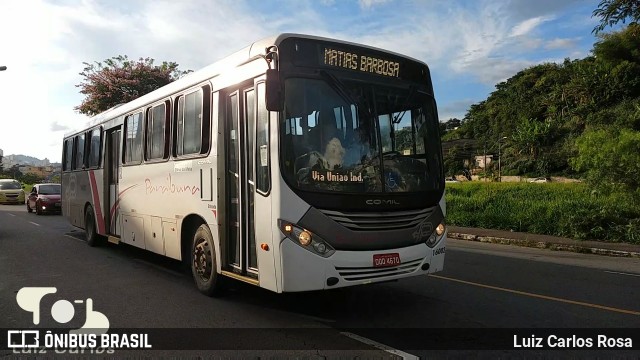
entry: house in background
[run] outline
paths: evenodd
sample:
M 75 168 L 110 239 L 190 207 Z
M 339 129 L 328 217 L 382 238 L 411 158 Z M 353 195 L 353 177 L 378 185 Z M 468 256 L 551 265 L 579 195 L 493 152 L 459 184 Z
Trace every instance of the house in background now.
M 475 159 L 475 167 L 477 168 L 486 169 L 486 167 L 490 165 L 493 160 L 493 155 L 477 155 L 479 156 L 475 156 L 474 161 Z

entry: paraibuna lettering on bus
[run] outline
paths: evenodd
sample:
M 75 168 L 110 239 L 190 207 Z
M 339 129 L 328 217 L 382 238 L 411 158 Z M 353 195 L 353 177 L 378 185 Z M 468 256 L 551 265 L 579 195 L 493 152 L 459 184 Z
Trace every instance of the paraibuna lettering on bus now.
M 399 77 L 400 70 L 400 66 L 399 62 L 392 61 L 364 55 L 360 55 L 356 53 L 329 48 L 324 48 L 324 65 L 344 68 L 359 71 L 372 73 L 392 77 Z

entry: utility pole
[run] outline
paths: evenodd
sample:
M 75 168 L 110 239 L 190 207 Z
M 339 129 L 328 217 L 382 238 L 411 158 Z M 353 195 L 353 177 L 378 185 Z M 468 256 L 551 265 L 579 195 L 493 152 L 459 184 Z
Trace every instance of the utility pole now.
M 486 183 L 487 179 L 487 156 L 486 152 L 487 142 L 485 138 L 484 145 L 484 159 L 483 163 L 484 175 L 484 180 Z
M 499 149 L 498 162 L 498 168 L 499 166 L 498 173 L 498 181 L 501 182 L 501 148 L 502 140 L 507 139 L 507 137 L 503 137 L 498 140 Z

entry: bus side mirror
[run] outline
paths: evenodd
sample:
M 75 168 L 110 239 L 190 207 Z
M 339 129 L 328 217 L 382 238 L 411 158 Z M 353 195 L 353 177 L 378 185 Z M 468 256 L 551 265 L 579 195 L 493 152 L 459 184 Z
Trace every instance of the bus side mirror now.
M 278 71 L 274 69 L 268 69 L 266 72 L 266 87 L 265 91 L 266 103 L 266 107 L 268 111 L 282 111 L 284 107 L 284 101 L 282 87 Z

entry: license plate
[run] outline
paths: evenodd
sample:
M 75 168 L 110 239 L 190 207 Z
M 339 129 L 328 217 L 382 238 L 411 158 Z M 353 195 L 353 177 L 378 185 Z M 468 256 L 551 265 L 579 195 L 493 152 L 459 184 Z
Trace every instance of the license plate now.
M 401 264 L 399 253 L 391 253 L 389 254 L 377 254 L 373 255 L 373 267 L 387 267 L 396 266 Z

